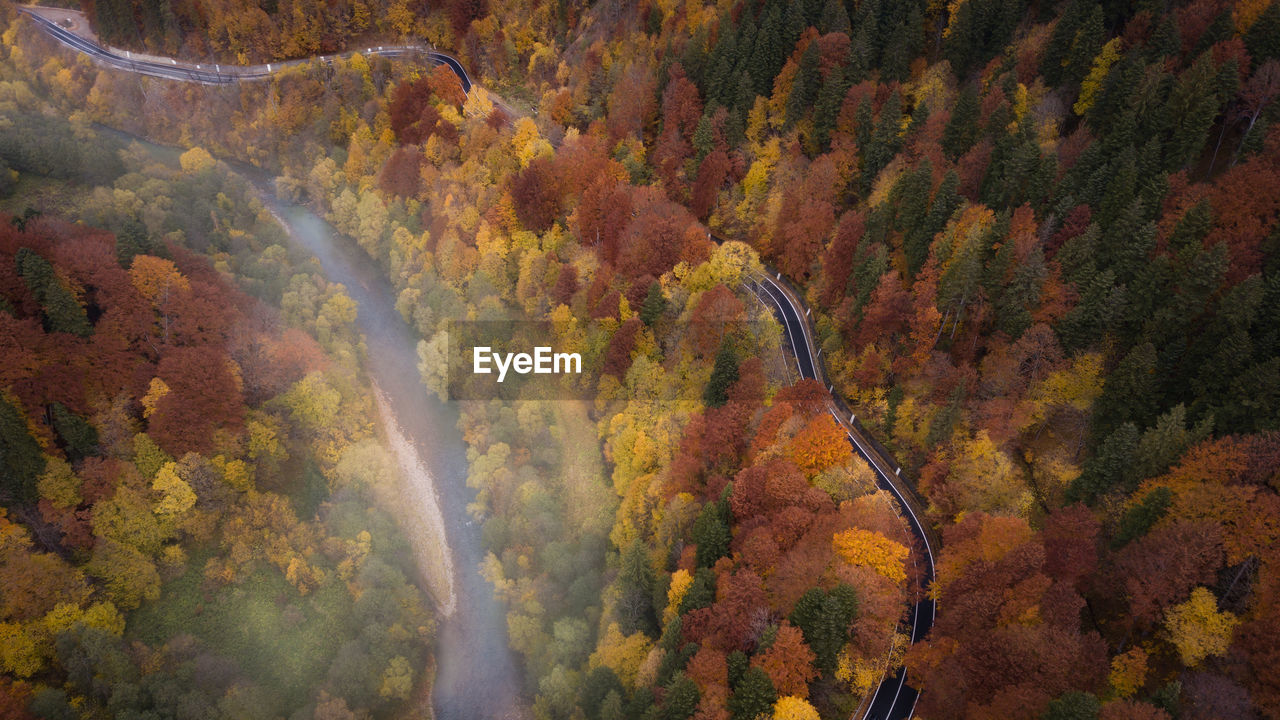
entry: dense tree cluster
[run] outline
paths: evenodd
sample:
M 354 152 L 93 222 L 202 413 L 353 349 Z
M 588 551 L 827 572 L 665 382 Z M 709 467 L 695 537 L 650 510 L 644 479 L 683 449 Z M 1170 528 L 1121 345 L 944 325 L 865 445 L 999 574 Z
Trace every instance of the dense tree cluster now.
M 280 237 L 280 229 L 254 209 L 248 188 L 199 150 L 182 155 L 181 170 L 139 165 L 136 153 L 113 186 L 66 192 L 81 216 L 121 230 L 120 235 L 46 215 L 0 219 L 0 545 L 4 590 L 0 611 L 0 700 L 6 717 L 167 716 L 270 718 L 298 713 L 335 718 L 388 714 L 410 699 L 434 628 L 408 549 L 389 515 L 371 504 L 379 478 L 396 472 L 388 455 L 370 437 L 368 400 L 357 377 L 353 315 L 330 309 L 351 301 L 292 262 L 279 245 L 260 245 Z M 285 318 L 238 290 L 183 239 L 223 245 L 222 268 L 275 256 L 275 268 L 245 278 L 245 285 L 284 304 Z M 182 197 L 206 197 L 212 232 L 184 234 Z M 83 179 L 79 168 L 62 167 L 49 174 Z M 294 296 L 271 291 L 291 275 Z
M 880 677 L 891 619 L 900 611 L 897 527 L 848 490 L 868 483 L 802 385 L 791 391 L 756 349 L 769 338 L 686 332 L 687 324 L 756 316 L 738 281 L 755 263 L 742 245 L 711 246 L 706 229 L 742 240 L 804 287 L 832 381 L 904 463 L 944 540 L 935 590 L 944 598 L 934 634 L 905 657 L 924 687 L 922 717 L 1279 717 L 1274 673 L 1280 368 L 1278 241 L 1280 237 L 1280 2 L 1184 0 L 1167 5 L 1106 2 L 767 0 L 723 3 L 461 4 L 446 15 L 462 58 L 539 112 L 513 120 L 478 91 L 461 102 L 441 80 L 363 58 L 234 92 L 166 86 L 45 62 L 39 38 L 19 38 L 13 71 L 94 117 L 176 141 L 191 137 L 283 171 L 280 187 L 313 201 L 389 271 L 403 315 L 421 332 L 424 375 L 431 383 L 445 318 L 545 318 L 602 373 L 590 412 L 484 406 L 463 412 L 493 583 L 508 605 L 511 643 L 526 659 L 536 711 L 548 716 L 829 716 Z M 79 290 L 59 275 L 21 309 L 42 330 L 52 319 Z M 233 242 L 203 209 L 181 230 L 204 250 Z M 324 306 L 312 284 L 273 288 L 288 313 Z M 26 138 L 30 151 L 0 153 L 13 169 L 54 148 Z M 132 104 L 170 107 L 163 122 L 124 110 Z M 851 616 L 847 637 L 825 622 Z

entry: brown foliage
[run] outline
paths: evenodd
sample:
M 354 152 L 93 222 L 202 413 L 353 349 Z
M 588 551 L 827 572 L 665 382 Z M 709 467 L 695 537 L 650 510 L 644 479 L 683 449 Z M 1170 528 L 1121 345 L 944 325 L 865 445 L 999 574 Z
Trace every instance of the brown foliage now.
M 1045 572 L 1054 579 L 1078 587 L 1097 570 L 1098 562 L 1098 547 L 1100 524 L 1089 509 L 1080 503 L 1057 511 L 1045 518 L 1042 540 L 1045 548 Z
M 379 187 L 388 195 L 410 198 L 417 196 L 421 181 L 422 154 L 415 146 L 403 146 L 394 151 L 383 166 L 379 176 Z
M 1126 547 L 1119 555 L 1115 571 L 1117 578 L 1125 587 L 1131 616 L 1141 626 L 1149 627 L 1160 622 L 1169 608 L 1183 601 L 1194 586 L 1204 584 L 1212 585 L 1216 571 L 1223 565 L 1224 557 L 1222 533 L 1216 523 L 1179 520 L 1159 527 Z
M 656 115 L 657 105 L 654 99 L 656 92 L 656 82 L 647 66 L 641 62 L 627 66 L 608 99 L 607 127 L 610 139 L 616 141 L 628 135 L 639 136 L 653 121 Z
M 806 699 L 809 695 L 808 683 L 816 677 L 818 673 L 813 664 L 817 658 L 804 641 L 801 631 L 784 620 L 778 628 L 774 641 L 764 652 L 755 656 L 752 663 L 766 672 L 780 696 L 793 696 Z
M 446 9 L 448 16 L 456 34 L 460 36 L 466 33 L 472 21 L 484 17 L 488 12 L 488 0 L 447 0 Z
M 448 65 L 441 64 L 432 69 L 426 76 L 426 82 L 430 92 L 443 101 L 453 105 L 458 108 L 462 107 L 466 100 L 466 94 L 462 86 L 460 78 Z
M 559 178 L 550 160 L 544 157 L 534 158 L 527 167 L 513 177 L 510 187 L 518 219 L 525 228 L 537 232 L 542 232 L 548 229 L 560 214 L 562 197 L 560 191 Z
M 687 613 L 682 629 L 685 640 L 728 653 L 737 650 L 746 651 L 751 649 L 761 633 L 769 624 L 769 612 L 762 581 L 753 571 L 743 569 L 719 578 L 718 599 L 712 606 Z
M 605 361 L 601 372 L 621 378 L 632 363 L 632 351 L 635 345 L 637 335 L 642 325 L 638 317 L 633 316 L 623 323 L 613 335 L 605 352 Z
M 221 352 L 212 352 L 207 348 L 177 348 L 166 354 L 159 365 L 158 374 L 170 388 L 170 392 L 161 398 L 149 422 L 149 432 L 164 449 L 175 456 L 191 451 L 206 453 L 213 447 L 213 433 L 219 429 L 238 430 L 241 424 L 244 406 L 242 400 L 239 380 L 232 374 L 230 358 Z
M 855 251 L 865 232 L 865 214 L 857 211 L 848 211 L 841 215 L 834 237 L 827 247 L 821 264 L 822 282 L 822 298 L 825 305 L 834 305 L 843 295 L 853 269 L 853 262 Z
M 626 186 L 608 175 L 601 175 L 584 190 L 575 212 L 575 218 L 580 241 L 586 246 L 598 246 L 605 261 L 612 264 L 618 260 L 620 249 L 619 237 L 632 216 L 632 201 Z
M 1073 589 L 1044 575 L 1045 550 L 1032 530 L 1020 519 L 973 513 L 946 529 L 939 571 L 940 591 L 948 600 L 940 606 L 937 620 L 928 642 L 912 648 L 907 657 L 910 670 L 924 674 L 925 682 L 937 692 L 921 696 L 920 715 L 1027 718 L 1038 718 L 1048 700 L 1070 689 L 1091 689 L 1102 680 L 1107 670 L 1105 645 L 1097 635 L 1079 633 L 1079 611 L 1083 603 Z
M 31 691 L 27 683 L 15 683 L 7 678 L 0 678 L 0 716 L 14 720 L 33 720 L 35 716 L 30 714 L 27 709 L 31 699 Z
M 705 222 L 726 179 L 730 165 L 728 155 L 722 150 L 717 149 L 708 154 L 703 160 L 699 167 L 697 176 L 693 186 L 690 202 L 690 211 L 699 219 Z
M 571 264 L 562 264 L 558 272 L 557 278 L 551 292 L 551 299 L 558 304 L 569 304 L 578 289 L 578 270 Z
M 620 237 L 619 267 L 632 277 L 639 277 L 647 274 L 658 277 L 671 268 L 696 244 L 706 244 L 704 233 L 690 213 L 683 207 L 669 201 L 655 187 L 637 190 L 633 218 Z
M 1227 280 L 1233 284 L 1261 270 L 1263 256 L 1262 245 L 1275 226 L 1280 212 L 1280 127 L 1269 131 L 1267 143 L 1268 151 L 1232 168 L 1218 179 L 1209 197 L 1213 210 L 1214 227 L 1204 241 L 1206 246 L 1224 242 L 1230 250 L 1231 258 Z
M 897 271 L 891 270 L 882 276 L 876 288 L 872 293 L 857 332 L 855 343 L 859 346 L 875 343 L 883 347 L 891 348 L 896 346 L 897 336 L 906 331 L 911 313 L 911 295 L 904 287 Z

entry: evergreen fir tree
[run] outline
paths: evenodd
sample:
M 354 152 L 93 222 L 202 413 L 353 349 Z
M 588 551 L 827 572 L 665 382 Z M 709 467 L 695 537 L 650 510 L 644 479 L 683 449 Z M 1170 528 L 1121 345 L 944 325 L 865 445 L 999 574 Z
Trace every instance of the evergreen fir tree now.
M 728 503 L 723 501 L 713 501 L 704 505 L 692 528 L 691 536 L 696 546 L 697 563 L 699 567 L 709 568 L 715 564 L 716 560 L 729 554 L 731 537 L 729 525 L 729 514 Z
M 1095 3 L 1084 17 L 1067 53 L 1064 80 L 1073 83 L 1080 83 L 1088 74 L 1096 57 L 1106 40 L 1102 8 Z
M 806 150 L 812 157 L 829 150 L 831 133 L 835 127 L 844 98 L 849 86 L 844 68 L 837 67 L 830 72 L 818 93 L 813 115 L 812 128 Z
M 728 700 L 728 707 L 733 720 L 754 720 L 759 717 L 768 715 L 778 698 L 776 691 L 768 675 L 758 667 L 753 666 L 745 670 L 740 681 L 734 688 Z
M 1084 501 L 1091 503 L 1097 498 L 1123 486 L 1124 479 L 1129 469 L 1139 441 L 1139 433 L 1134 423 L 1124 423 L 1109 435 L 1097 448 L 1093 456 L 1086 461 L 1079 476 L 1074 479 L 1068 488 L 1067 497 L 1069 502 Z
M 85 311 L 70 291 L 62 285 L 53 268 L 46 260 L 27 248 L 20 248 L 16 256 L 18 273 L 42 307 L 44 326 L 47 331 L 65 332 L 85 338 L 93 333 Z
M 975 143 L 979 136 L 980 102 L 976 88 L 971 83 L 963 87 L 957 96 L 950 118 L 944 128 L 941 143 L 944 152 L 954 161 L 966 153 Z
M 1270 59 L 1280 59 L 1280 3 L 1272 2 L 1268 6 L 1245 34 L 1244 41 L 1255 68 Z
M 1146 494 L 1139 503 L 1131 506 L 1124 512 L 1112 542 L 1113 549 L 1118 549 L 1143 536 L 1162 518 L 1166 515 L 1172 501 L 1172 493 L 1167 487 L 1160 487 Z
M 61 403 L 54 402 L 51 406 L 51 412 L 54 428 L 63 442 L 68 456 L 73 461 L 77 461 L 83 458 L 97 453 L 98 439 L 98 434 L 95 428 L 85 420 L 71 412 Z
M 1181 50 L 1181 37 L 1173 13 L 1162 13 L 1154 31 L 1144 48 L 1144 55 L 1148 62 L 1159 61 L 1169 57 L 1177 57 Z
M 1166 110 L 1172 122 L 1172 130 L 1167 142 L 1165 168 L 1172 171 L 1186 167 L 1195 163 L 1208 138 L 1208 133 L 1219 113 L 1223 101 L 1218 92 L 1218 75 L 1210 53 L 1206 52 L 1199 57 L 1192 66 L 1179 77 L 1169 98 Z
M 764 10 L 756 35 L 749 68 L 753 79 L 755 94 L 767 96 L 771 93 L 774 79 L 783 66 L 786 57 L 785 34 L 781 9 L 777 3 L 769 3 Z
M 7 397 L 0 395 L 0 498 L 6 503 L 31 504 L 37 500 L 37 481 L 45 466 L 45 459 L 40 447 L 31 435 L 19 406 L 11 403 Z
M 693 715 L 697 708 L 700 700 L 701 694 L 696 684 L 684 672 L 679 672 L 673 681 L 667 685 L 660 720 L 685 720 Z
M 581 686 L 578 702 L 588 720 L 604 720 L 603 707 L 607 699 L 611 694 L 620 698 L 625 689 L 621 682 L 613 670 L 606 666 L 597 666 L 587 674 Z
M 1149 343 L 1143 343 L 1130 351 L 1107 377 L 1104 383 L 1102 393 L 1095 403 L 1092 421 L 1094 437 L 1105 437 L 1128 421 L 1141 428 L 1152 422 L 1156 415 L 1159 384 L 1156 349 Z
M 843 2 L 839 0 L 826 0 L 817 28 L 823 33 L 843 33 L 851 37 L 851 22 Z
M 936 192 L 927 214 L 916 230 L 904 240 L 904 250 L 907 254 L 909 274 L 913 277 L 927 259 L 930 244 L 937 233 L 944 229 L 948 221 L 961 204 L 962 199 L 958 192 L 959 178 L 957 172 L 953 169 L 948 171 Z
M 811 42 L 803 54 L 787 102 L 786 122 L 788 127 L 792 125 L 809 112 L 816 99 L 821 87 L 821 80 L 818 67 L 819 59 L 819 51 L 817 42 Z
M 816 656 L 815 666 L 824 673 L 832 673 L 835 669 L 840 651 L 848 640 L 849 630 L 857 615 L 859 604 L 856 592 L 851 586 L 841 583 L 829 592 L 817 587 L 808 589 L 796 603 L 788 618 L 791 623 L 801 630 L 806 643 Z
M 880 59 L 881 76 L 886 80 L 907 81 L 910 75 L 910 64 L 920 51 L 921 45 L 923 19 L 918 9 L 913 7 L 906 20 L 892 25 Z
M 862 174 L 863 187 L 870 187 L 879 173 L 892 159 L 897 152 L 899 143 L 899 130 L 901 123 L 901 97 L 899 91 L 896 87 L 884 105 L 870 141 L 864 147 Z
M 649 561 L 647 549 L 642 541 L 635 539 L 623 553 L 618 576 L 619 596 L 618 613 L 623 633 L 629 635 L 640 631 L 651 637 L 656 636 L 659 630 L 658 618 L 652 603 L 653 587 L 655 583 L 654 571 Z
M 714 148 L 714 137 L 711 118 L 713 108 L 707 107 L 695 128 L 692 141 L 695 152 L 695 164 L 700 163 Z
M 646 326 L 653 327 L 661 318 L 666 311 L 668 303 L 659 282 L 654 281 L 650 286 L 640 311 L 640 317 Z
M 1191 57 L 1197 56 L 1219 42 L 1230 39 L 1235 33 L 1235 24 L 1233 18 L 1233 12 L 1231 8 L 1227 8 L 1218 14 L 1201 35 L 1189 53 Z
M 1076 39 L 1076 35 L 1084 21 L 1087 13 L 1087 7 L 1083 0 L 1072 0 L 1058 19 L 1043 52 L 1040 68 L 1040 74 L 1049 86 L 1056 87 L 1064 82 L 1069 56 Z
M 792 0 L 784 3 L 782 44 L 783 48 L 782 56 L 783 62 L 777 66 L 780 71 L 786 59 L 790 56 L 804 31 L 809 25 L 805 17 L 805 4 L 803 0 L 799 2 Z
M 704 392 L 704 403 L 709 407 L 721 407 L 728 399 L 728 390 L 738 379 L 738 360 L 731 344 L 726 339 L 721 345 L 715 359 L 711 375 L 707 386 Z
M 1097 697 L 1090 693 L 1075 691 L 1069 691 L 1053 701 L 1042 716 L 1042 720 L 1091 720 L 1098 717 L 1101 705 Z
M 856 26 L 851 39 L 849 58 L 846 64 L 849 83 L 861 82 L 867 78 L 874 64 L 874 28 L 872 24 L 860 21 Z

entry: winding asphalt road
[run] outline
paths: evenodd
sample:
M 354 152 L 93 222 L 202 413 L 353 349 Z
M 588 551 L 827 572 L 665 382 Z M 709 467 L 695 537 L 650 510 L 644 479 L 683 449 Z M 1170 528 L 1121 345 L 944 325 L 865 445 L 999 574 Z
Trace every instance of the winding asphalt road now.
M 917 545 L 911 553 L 923 588 L 928 588 L 935 579 L 934 549 L 941 545 L 933 529 L 921 522 L 922 504 L 900 475 L 901 467 L 886 448 L 864 429 L 846 402 L 835 394 L 815 345 L 808 308 L 779 272 L 770 270 L 750 281 L 750 289 L 764 302 L 768 303 L 785 331 L 785 337 L 801 378 L 817 380 L 828 388 L 830 413 L 845 431 L 853 448 L 874 470 L 880 487 L 894 495 Z M 251 66 L 228 66 L 186 63 L 150 57 L 137 59 L 130 53 L 107 48 L 62 26 L 42 8 L 18 8 L 60 42 L 106 66 L 148 76 L 211 85 L 221 85 L 265 79 L 287 68 L 308 64 L 311 59 Z M 906 720 L 912 717 L 920 689 L 910 684 L 904 667 L 886 673 L 859 720 Z M 457 59 L 422 45 L 369 47 L 363 54 L 394 58 L 420 55 L 433 64 L 450 66 L 468 94 L 474 84 Z M 913 644 L 927 636 L 936 616 L 936 602 L 922 593 L 905 617 Z M 327 63 L 354 52 L 312 58 Z M 712 236 L 718 243 L 725 240 Z
M 104 46 L 61 25 L 55 18 L 79 15 L 70 11 L 62 11 L 37 7 L 18 7 L 19 11 L 31 18 L 46 32 L 64 44 L 104 65 L 142 75 L 207 85 L 226 85 L 247 81 L 264 80 L 283 70 L 306 65 L 315 60 L 328 64 L 339 58 L 348 58 L 360 51 L 318 56 L 310 59 L 246 66 L 202 63 L 197 64 L 137 54 Z M 455 58 L 424 45 L 405 45 L 367 47 L 360 55 L 399 58 L 417 55 L 434 65 L 446 64 L 458 77 L 465 92 L 469 93 L 473 84 L 465 69 Z
M 901 467 L 883 447 L 864 430 L 842 400 L 836 396 L 820 361 L 809 322 L 810 311 L 778 272 L 773 275 L 763 274 L 752 280 L 750 289 L 770 306 L 785 331 L 784 335 L 802 378 L 817 380 L 828 388 L 831 414 L 844 430 L 853 448 L 874 470 L 880 487 L 895 496 L 901 508 L 901 512 L 917 542 L 911 557 L 919 572 L 921 588 L 929 588 L 935 577 L 934 549 L 939 544 L 931 529 L 921 522 L 921 504 L 900 476 Z M 912 716 L 919 693 L 918 688 L 909 684 L 905 668 L 899 668 L 884 677 L 862 716 L 862 720 L 905 720 Z M 913 644 L 924 638 L 932 627 L 936 614 L 936 602 L 923 593 L 913 605 L 906 619 L 910 627 L 910 639 Z

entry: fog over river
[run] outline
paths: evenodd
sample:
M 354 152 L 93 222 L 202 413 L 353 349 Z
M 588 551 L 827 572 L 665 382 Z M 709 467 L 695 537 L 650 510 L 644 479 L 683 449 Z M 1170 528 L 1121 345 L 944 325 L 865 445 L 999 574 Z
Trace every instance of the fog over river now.
M 508 646 L 504 611 L 494 597 L 491 585 L 477 572 L 483 553 L 480 538 L 480 523 L 471 519 L 465 509 L 476 493 L 466 486 L 465 446 L 457 426 L 457 412 L 437 399 L 420 383 L 416 347 L 418 338 L 395 309 L 395 292 L 381 270 L 360 248 L 306 208 L 284 203 L 263 187 L 263 198 L 286 226 L 292 241 L 316 255 L 330 281 L 345 284 L 348 293 L 358 304 L 358 326 L 368 346 L 366 370 L 374 382 L 383 429 L 405 477 L 400 493 L 404 530 L 423 555 L 421 563 L 452 575 L 451 590 L 434 588 L 441 613 L 437 657 L 438 668 L 433 701 L 437 720 L 487 720 L 524 717 L 519 697 L 520 680 L 514 655 Z
M 521 674 L 507 639 L 505 613 L 478 568 L 483 556 L 480 522 L 469 517 L 466 506 L 475 499 L 475 491 L 466 486 L 467 462 L 456 409 L 442 402 L 421 383 L 417 366 L 417 337 L 395 308 L 396 292 L 378 265 L 360 248 L 309 209 L 280 199 L 268 174 L 243 162 L 223 160 L 255 186 L 262 201 L 284 226 L 292 243 L 317 257 L 328 281 L 344 284 L 348 295 L 358 303 L 357 325 L 367 344 L 366 371 L 373 383 L 381 430 L 401 471 L 403 482 L 394 493 L 396 515 L 408 540 L 419 550 L 418 565 L 437 578 L 431 589 L 436 599 L 439 625 L 433 703 L 436 720 L 522 720 L 529 715 L 521 697 Z M 173 166 L 180 151 L 110 127 L 97 126 L 99 130 L 124 142 L 136 142 L 157 159 Z

